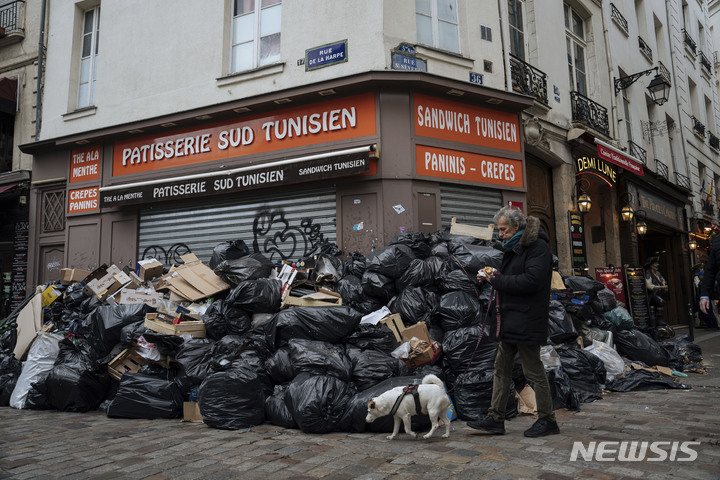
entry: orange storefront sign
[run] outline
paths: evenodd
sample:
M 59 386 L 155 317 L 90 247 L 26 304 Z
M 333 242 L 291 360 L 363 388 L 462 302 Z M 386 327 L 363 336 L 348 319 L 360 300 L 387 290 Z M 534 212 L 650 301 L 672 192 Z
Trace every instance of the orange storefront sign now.
M 461 103 L 420 94 L 414 94 L 414 119 L 416 135 L 517 152 L 521 152 L 521 145 L 518 115 Z
M 521 161 L 465 152 L 420 145 L 416 145 L 416 170 L 418 176 L 428 176 L 438 178 L 461 180 L 494 185 L 520 188 L 524 187 L 523 168 Z
M 71 183 L 92 180 L 96 180 L 100 178 L 100 168 L 101 150 L 100 146 L 96 146 L 80 150 L 73 150 L 71 153 L 71 159 L 69 180 Z
M 275 113 L 244 117 L 233 121 L 211 124 L 206 127 L 186 129 L 159 136 L 150 136 L 116 143 L 113 152 L 113 176 L 156 170 L 231 158 L 235 157 L 373 135 L 376 133 L 376 120 L 375 97 L 369 93 L 281 110 Z
M 86 212 L 98 210 L 99 206 L 99 187 L 90 187 L 81 189 L 69 190 L 68 195 L 68 214 Z

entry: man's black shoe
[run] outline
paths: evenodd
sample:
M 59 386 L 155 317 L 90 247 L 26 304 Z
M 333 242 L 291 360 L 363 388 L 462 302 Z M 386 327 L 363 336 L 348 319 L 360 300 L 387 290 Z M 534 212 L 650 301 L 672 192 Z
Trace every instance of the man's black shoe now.
M 467 422 L 468 426 L 474 429 L 481 430 L 492 434 L 501 435 L 505 434 L 504 421 L 499 422 L 495 421 L 492 417 L 488 415 L 484 415 L 478 419 Z
M 553 434 L 559 434 L 560 432 L 559 428 L 555 420 L 550 420 L 541 418 L 536 421 L 531 427 L 524 432 L 525 437 L 540 437 Z

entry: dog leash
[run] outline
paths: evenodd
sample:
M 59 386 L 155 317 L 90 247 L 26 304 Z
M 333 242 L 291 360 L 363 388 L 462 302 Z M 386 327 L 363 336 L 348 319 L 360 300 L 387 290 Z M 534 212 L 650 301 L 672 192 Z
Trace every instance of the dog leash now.
M 420 402 L 418 389 L 418 385 L 414 384 L 405 386 L 401 394 L 396 400 L 390 412 L 390 415 L 395 415 L 404 397 L 409 394 L 412 394 L 414 399 L 416 410 L 416 414 L 421 414 L 421 406 Z

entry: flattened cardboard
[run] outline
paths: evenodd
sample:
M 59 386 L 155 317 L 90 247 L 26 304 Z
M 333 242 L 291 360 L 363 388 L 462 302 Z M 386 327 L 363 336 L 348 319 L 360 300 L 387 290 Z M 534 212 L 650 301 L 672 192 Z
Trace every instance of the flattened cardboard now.
M 60 283 L 65 286 L 71 285 L 73 283 L 82 281 L 93 272 L 87 271 L 89 270 L 64 268 L 60 270 Z
M 308 306 L 312 307 L 335 306 L 342 305 L 342 299 L 340 294 L 320 288 L 316 293 L 305 295 L 301 297 L 293 297 L 290 293 L 292 288 L 287 288 L 285 292 L 282 303 L 282 307 L 293 306 Z
M 428 342 L 432 342 L 425 322 L 418 322 L 418 323 L 409 327 L 405 327 L 401 332 L 401 334 L 403 341 L 408 341 L 412 338 L 415 337 L 421 340 L 424 340 Z
M 202 416 L 200 412 L 198 402 L 183 402 L 183 418 L 182 422 L 204 423 Z
M 36 337 L 36 332 L 42 328 L 42 299 L 40 294 L 36 294 L 24 308 L 18 313 L 17 322 L 17 340 L 16 345 L 13 351 L 15 358 L 22 360 L 27 353 L 32 343 Z
M 152 292 L 143 292 L 127 288 L 122 290 L 115 295 L 115 301 L 119 304 L 127 305 L 128 304 L 144 304 L 157 309 L 163 297 L 162 293 Z
M 230 285 L 224 281 L 211 270 L 208 266 L 203 264 L 194 254 L 190 253 L 180 257 L 185 263 L 174 270 L 173 274 L 166 275 L 163 279 L 164 285 L 173 292 L 191 301 L 195 301 L 209 297 L 215 294 L 230 288 Z

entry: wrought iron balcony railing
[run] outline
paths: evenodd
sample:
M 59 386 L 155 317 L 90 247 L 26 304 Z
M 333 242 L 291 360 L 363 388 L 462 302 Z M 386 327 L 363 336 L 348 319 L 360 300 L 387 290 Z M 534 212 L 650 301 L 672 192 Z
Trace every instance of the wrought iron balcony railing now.
M 656 163 L 657 173 L 666 180 L 669 180 L 669 173 L 668 166 L 664 163 L 659 160 L 655 159 Z
M 616 7 L 613 3 L 610 3 L 611 13 L 611 17 L 626 34 L 630 33 L 629 32 L 628 27 L 628 22 Z
M 0 38 L 4 37 L 12 33 L 23 32 L 22 23 L 22 14 L 21 7 L 24 7 L 25 1 L 21 0 L 8 3 L 4 5 L 0 6 L 0 29 L 2 29 L 2 34 L 0 34 Z
M 700 54 L 700 58 L 701 66 L 706 70 L 708 74 L 712 74 L 712 65 L 710 61 L 705 54 L 701 51 Z
M 569 92 L 571 99 L 572 121 L 584 123 L 598 131 L 603 133 L 609 136 L 609 126 L 607 109 L 601 105 L 593 101 L 576 91 Z
M 676 184 L 680 187 L 684 188 L 687 190 L 691 190 L 690 179 L 686 176 L 678 172 L 675 172 L 676 182 Z
M 700 136 L 704 141 L 705 135 L 705 125 L 700 122 L 696 117 L 692 116 L 691 118 L 693 123 L 693 129 L 696 135 Z
M 672 85 L 671 76 L 670 72 L 667 68 L 662 62 L 658 61 L 658 72 L 661 77 L 665 79 L 668 83 L 668 84 Z
M 647 163 L 647 151 L 633 141 L 628 141 L 630 155 L 631 155 L 641 161 L 645 166 Z
M 716 150 L 720 150 L 720 138 L 719 138 L 712 133 L 708 132 L 709 141 L 709 145 L 714 149 Z
M 543 72 L 518 58 L 510 54 L 510 60 L 511 74 L 513 90 L 533 97 L 540 102 L 549 106 L 547 87 L 547 75 Z
M 652 50 L 649 46 L 642 38 L 643 37 L 638 36 L 639 46 L 640 51 L 652 62 L 653 54 Z
M 693 40 L 685 29 L 682 29 L 684 40 L 685 45 L 691 50 L 693 54 L 697 54 L 697 47 L 695 41 Z

